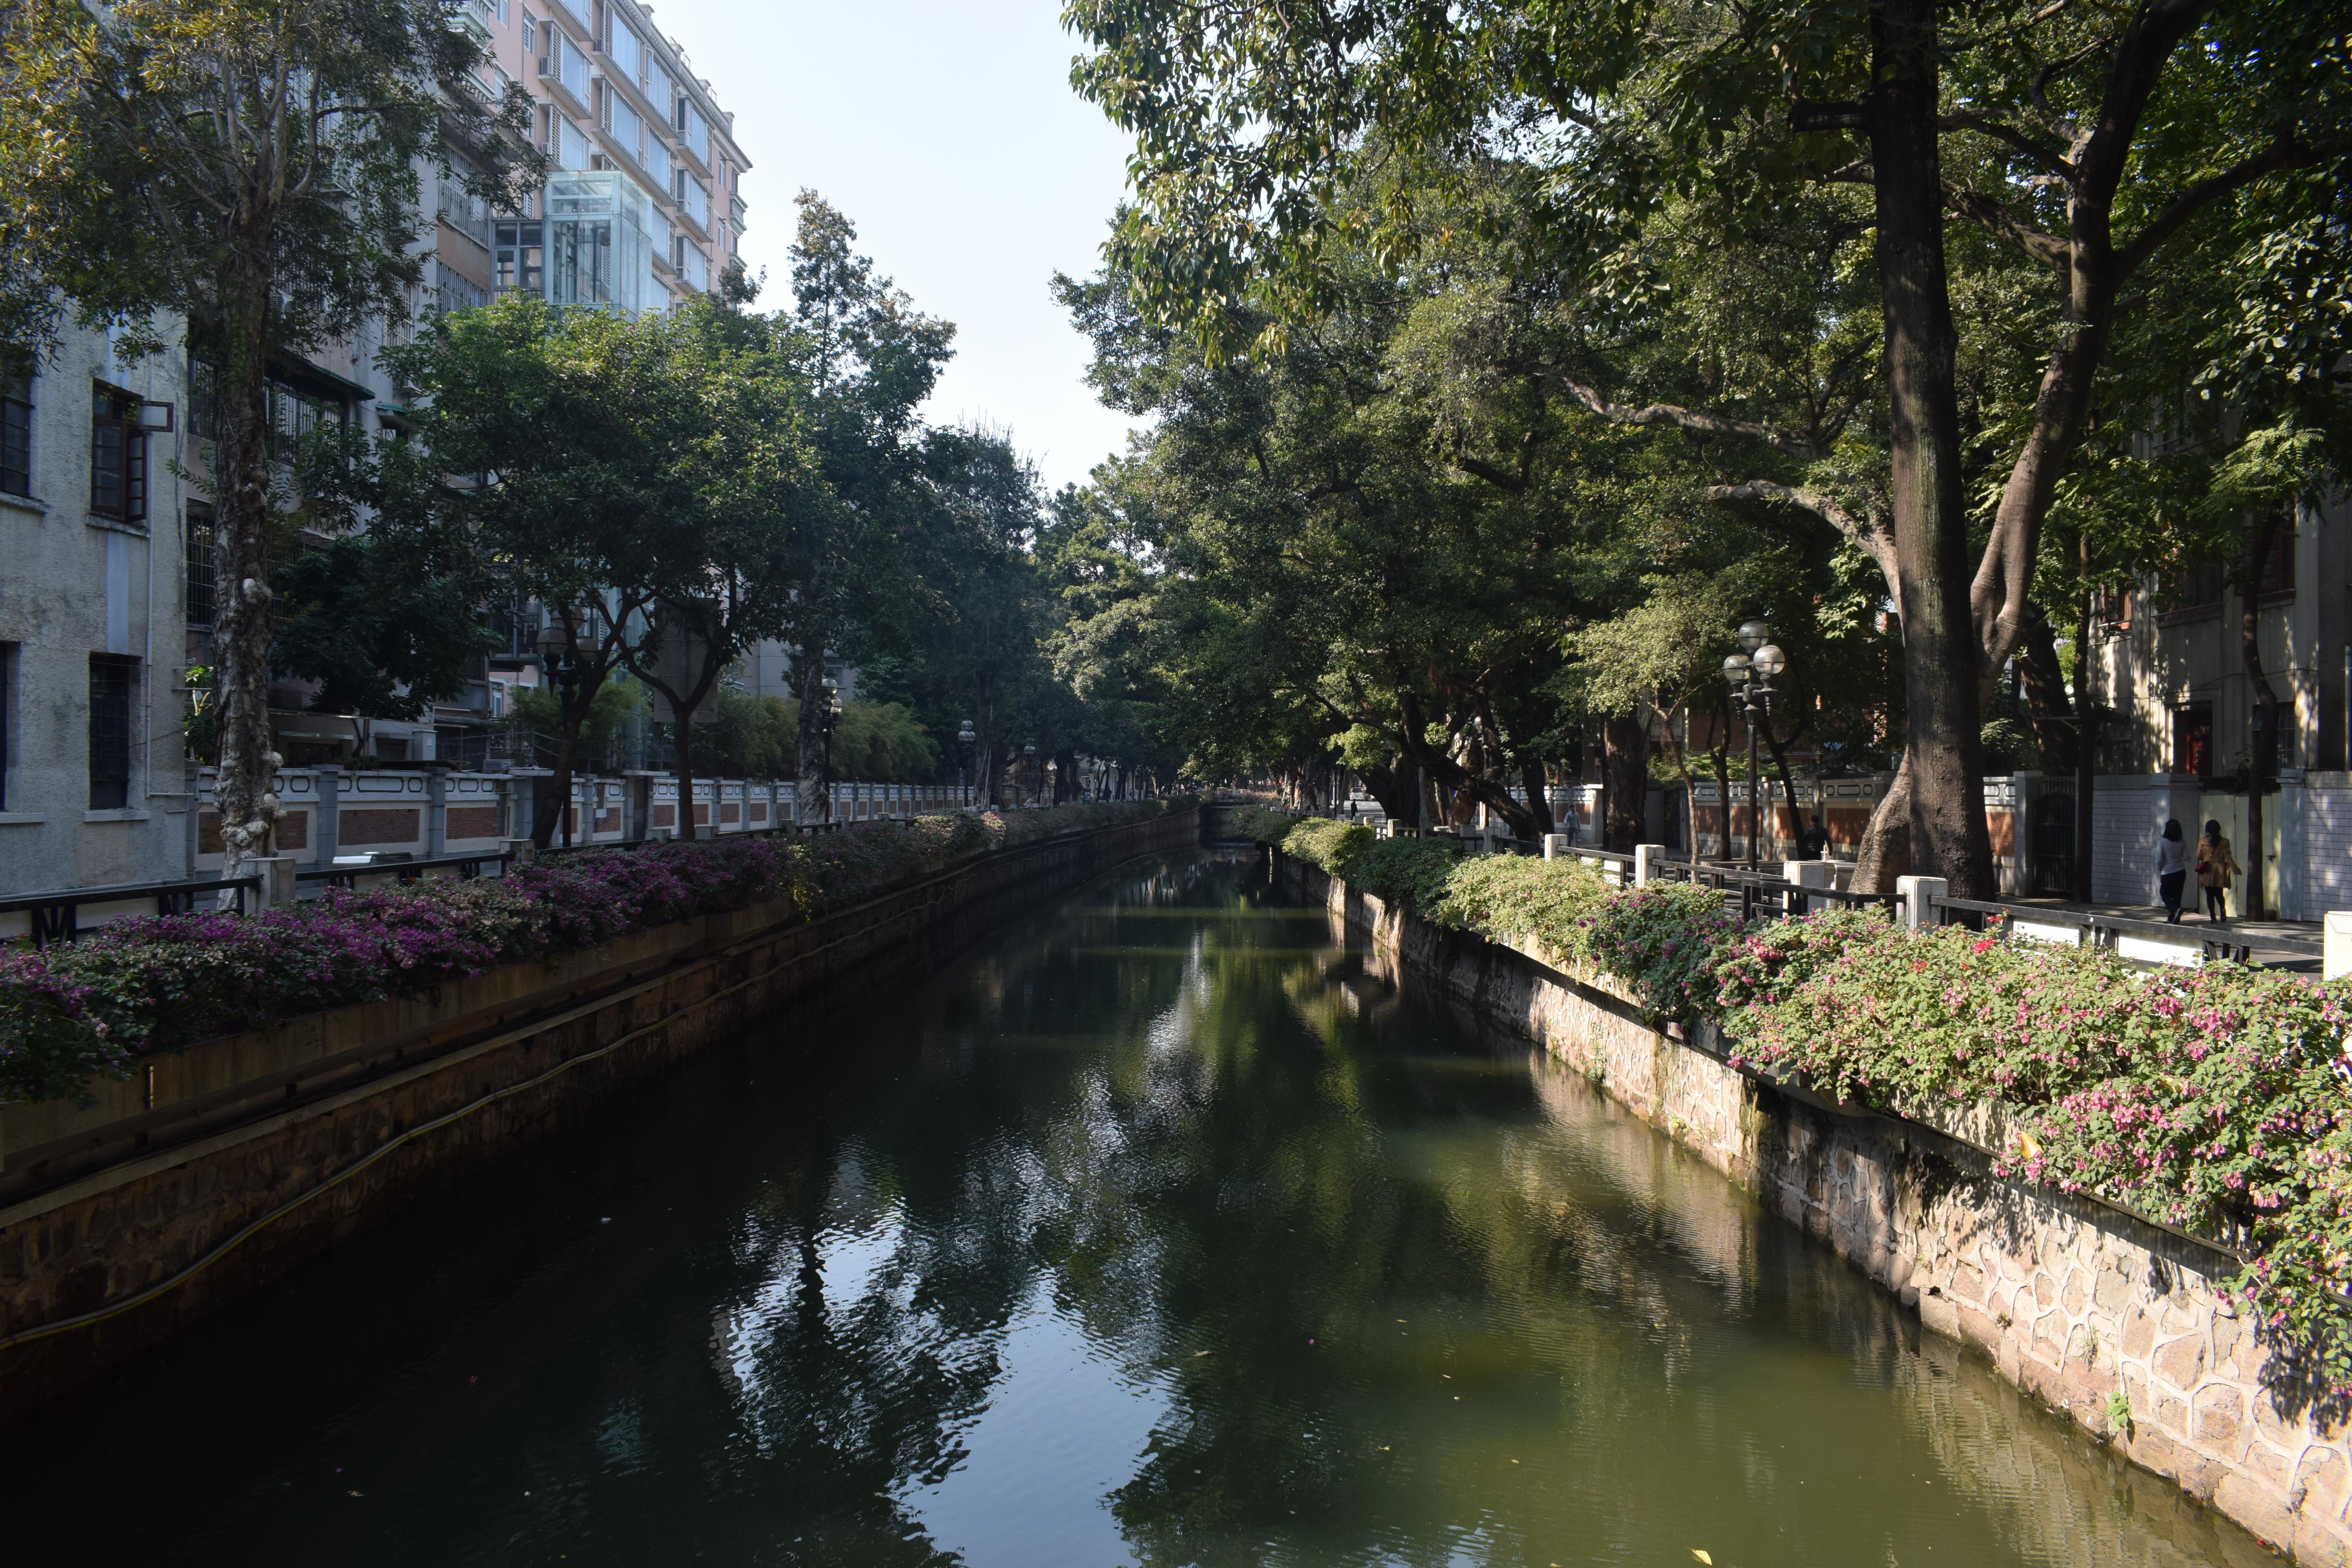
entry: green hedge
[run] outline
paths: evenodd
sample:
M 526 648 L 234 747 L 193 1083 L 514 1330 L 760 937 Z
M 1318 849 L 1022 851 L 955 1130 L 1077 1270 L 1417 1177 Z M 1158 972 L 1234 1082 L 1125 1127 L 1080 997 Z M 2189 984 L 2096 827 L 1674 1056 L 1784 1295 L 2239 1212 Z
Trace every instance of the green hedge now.
M 1272 846 L 1279 847 L 1292 827 L 1304 819 L 1297 815 L 1262 805 L 1250 805 L 1236 807 L 1231 816 L 1234 827 L 1244 836 Z

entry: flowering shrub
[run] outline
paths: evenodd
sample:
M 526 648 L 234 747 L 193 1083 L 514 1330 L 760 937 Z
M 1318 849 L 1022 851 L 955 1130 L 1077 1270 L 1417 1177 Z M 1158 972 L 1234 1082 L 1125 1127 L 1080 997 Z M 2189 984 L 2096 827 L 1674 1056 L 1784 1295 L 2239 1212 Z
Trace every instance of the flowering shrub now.
M 1653 1013 L 1685 1025 L 1717 1013 L 1719 986 L 1716 966 L 1724 944 L 1740 930 L 1740 923 L 1721 892 L 1688 883 L 1654 883 L 1610 895 L 1585 919 L 1583 942 L 1585 956 L 1622 981 Z
M 506 963 L 549 959 L 674 921 L 771 903 L 788 903 L 805 919 L 856 902 L 1003 842 L 1010 835 L 971 812 L 900 826 L 882 823 L 801 843 L 750 837 L 620 848 L 588 848 L 512 868 L 501 880 L 423 881 L 361 891 L 330 890 L 312 902 L 245 917 L 213 911 L 112 922 L 63 949 L 0 951 L 0 1100 L 34 1100 L 76 1096 L 95 1075 L 126 1076 L 136 1058 L 313 1011 L 404 995 Z M 1162 801 L 1099 805 L 1026 815 L 1057 819 L 1043 832 L 1140 819 L 1179 804 Z
M 2352 985 L 2318 986 L 2292 975 L 2225 964 L 2147 971 L 2101 951 L 2014 943 L 1955 926 L 1913 935 L 1878 916 L 1843 913 L 1755 929 L 1734 938 L 1719 963 L 1722 1022 L 1738 1042 L 1734 1062 L 1796 1067 L 1836 1096 L 1912 1115 L 1988 1100 L 2008 1106 L 2023 1130 L 1998 1168 L 2072 1193 L 2093 1194 L 2243 1248 L 2252 1259 L 2236 1285 L 2305 1369 L 2343 1398 L 2352 1388 L 2352 1067 L 2346 1055 Z

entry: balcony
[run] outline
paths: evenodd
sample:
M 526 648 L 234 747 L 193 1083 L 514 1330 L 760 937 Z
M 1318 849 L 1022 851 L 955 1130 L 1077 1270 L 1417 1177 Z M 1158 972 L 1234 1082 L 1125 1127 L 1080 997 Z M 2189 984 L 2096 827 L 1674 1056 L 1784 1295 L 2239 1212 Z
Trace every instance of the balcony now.
M 547 37 L 548 53 L 536 63 L 541 86 L 547 90 L 557 108 L 574 120 L 592 120 L 587 58 L 571 40 L 559 32 Z
M 709 144 L 709 127 L 698 108 L 689 100 L 686 105 L 685 124 L 676 128 L 678 155 L 693 171 L 708 178 L 712 172 Z
M 590 9 L 589 0 L 550 0 L 545 8 L 550 16 L 559 21 L 579 45 L 587 46 L 594 40 L 589 15 Z

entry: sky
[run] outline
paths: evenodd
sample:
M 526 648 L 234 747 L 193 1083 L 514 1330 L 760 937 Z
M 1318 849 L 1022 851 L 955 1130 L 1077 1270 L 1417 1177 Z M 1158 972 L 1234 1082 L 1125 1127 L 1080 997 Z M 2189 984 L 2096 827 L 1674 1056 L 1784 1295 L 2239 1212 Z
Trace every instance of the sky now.
M 751 273 L 769 273 L 761 306 L 787 307 L 794 195 L 813 187 L 856 224 L 859 247 L 926 312 L 957 323 L 956 353 L 925 414 L 935 424 L 981 423 L 1006 430 L 1051 488 L 1085 480 L 1093 466 L 1125 447 L 1130 419 L 1101 406 L 1082 381 L 1088 348 L 1050 296 L 1055 269 L 1084 277 L 1097 268 L 1108 219 L 1124 189 L 1127 141 L 1067 84 L 1076 39 L 1059 27 L 1059 0 L 656 0 L 653 16 L 735 117 L 734 136 L 752 164 L 742 186 L 748 212 L 741 249 Z

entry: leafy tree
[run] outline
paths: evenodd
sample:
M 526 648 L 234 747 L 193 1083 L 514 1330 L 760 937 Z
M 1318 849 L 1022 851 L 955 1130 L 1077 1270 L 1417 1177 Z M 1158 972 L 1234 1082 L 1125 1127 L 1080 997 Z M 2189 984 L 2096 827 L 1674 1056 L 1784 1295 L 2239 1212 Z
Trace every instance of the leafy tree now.
M 827 661 L 863 628 L 888 626 L 900 616 L 905 578 L 897 550 L 919 503 L 921 433 L 917 413 L 950 355 L 954 326 L 919 313 L 909 299 L 854 249 L 856 230 L 848 218 L 811 190 L 797 196 L 801 217 L 791 255 L 798 355 L 809 387 L 811 436 L 823 478 L 843 502 L 837 531 L 798 585 L 791 634 L 801 687 L 800 801 L 811 804 L 820 796 L 813 767 L 823 748 L 817 727 Z
M 639 518 L 629 540 L 607 557 L 614 589 L 644 610 L 648 634 L 622 647 L 621 658 L 635 677 L 667 701 L 681 803 L 692 801 L 694 713 L 753 644 L 804 626 L 817 584 L 835 565 L 842 509 L 821 475 L 810 440 L 801 370 L 791 351 L 797 346 L 778 321 L 746 317 L 724 306 L 694 300 L 665 323 L 640 323 L 637 330 L 657 340 L 685 418 L 661 456 L 671 507 Z M 682 811 L 681 832 L 693 837 L 691 813 Z
M 1516 0 L 1451 9 L 1384 0 L 1336 11 L 1114 0 L 1067 8 L 1065 20 L 1094 46 L 1074 79 L 1137 138 L 1137 196 L 1113 247 L 1151 320 L 1230 344 L 1242 301 L 1257 306 L 1261 343 L 1327 312 L 1344 293 L 1336 248 L 1366 244 L 1394 261 L 1427 245 L 1412 202 L 1350 205 L 1344 193 L 1402 153 L 1454 161 L 1498 148 L 1527 174 L 1504 214 L 1593 293 L 1622 298 L 1646 281 L 1627 264 L 1676 197 L 1693 195 L 1742 221 L 1843 183 L 1869 192 L 1879 336 L 1874 431 L 1835 417 L 1813 434 L 1696 401 L 1656 399 L 1609 361 L 1552 363 L 1553 381 L 1601 418 L 1734 441 L 1803 470 L 1721 487 L 1727 500 L 1796 504 L 1835 526 L 1884 569 L 1903 622 L 1909 746 L 1885 816 L 1906 816 L 1919 858 L 1967 893 L 1990 892 L 1990 850 L 1979 801 L 1979 717 L 1989 689 L 2032 621 L 2032 584 L 2053 500 L 2113 390 L 2109 349 L 2188 236 L 2231 228 L 2258 250 L 2343 186 L 2344 6 L 2163 0 L 2052 7 L 2018 0 L 1959 10 L 1927 0 L 1878 0 L 1837 11 L 1792 2 L 1713 11 L 1662 3 L 1597 8 Z M 1967 425 L 1950 251 L 1962 231 L 2030 262 L 2033 286 L 1971 300 L 1989 320 L 2040 332 L 2032 389 L 2007 429 Z M 1990 471 L 1985 542 L 1970 574 L 1970 463 Z M 2270 301 L 2297 321 L 2325 318 L 2282 289 Z M 1874 447 L 1855 488 L 1850 434 Z M 1718 243 L 1737 244 L 1743 223 L 1717 226 Z
M 462 694 L 488 641 L 469 572 L 398 532 L 375 532 L 332 539 L 281 565 L 274 575 L 278 620 L 272 664 L 281 675 L 317 682 L 309 711 L 352 714 L 356 742 L 366 752 L 372 738 L 365 721 L 381 719 L 416 720 L 433 704 Z
M 593 758 L 609 755 L 612 742 L 623 729 L 646 709 L 646 692 L 643 687 L 624 678 L 599 684 L 587 698 L 584 714 L 578 725 L 575 745 L 577 757 Z M 512 727 L 536 734 L 557 734 L 567 721 L 564 696 L 560 687 L 536 686 L 517 689 L 508 718 Z
M 404 321 L 422 274 L 419 164 L 430 160 L 504 205 L 538 163 L 526 137 L 530 100 L 518 85 L 499 95 L 478 77 L 488 60 L 439 0 L 129 0 L 96 8 L 74 0 L 26 0 L 0 13 L 0 177 L 9 191 L 8 256 L 67 299 L 84 324 L 121 323 L 151 352 L 162 349 L 175 314 L 213 374 L 208 482 L 215 493 L 223 593 L 215 638 L 220 767 L 216 784 L 228 874 L 269 848 L 276 808 L 267 712 L 271 634 L 272 465 L 265 382 L 273 355 L 315 353 L 371 320 Z
M 677 384 L 661 327 L 590 310 L 560 311 L 533 298 L 510 294 L 488 308 L 436 318 L 409 348 L 386 355 L 422 395 L 415 442 L 381 446 L 374 454 L 387 473 L 410 475 L 408 482 L 386 484 L 376 527 L 452 531 L 468 541 L 490 583 L 518 603 L 539 605 L 550 621 L 543 646 L 575 672 L 575 681 L 556 690 L 554 766 L 533 819 L 541 847 L 549 842 L 568 794 L 592 705 L 648 634 L 641 521 L 690 506 L 674 455 L 703 436 L 699 411 Z

